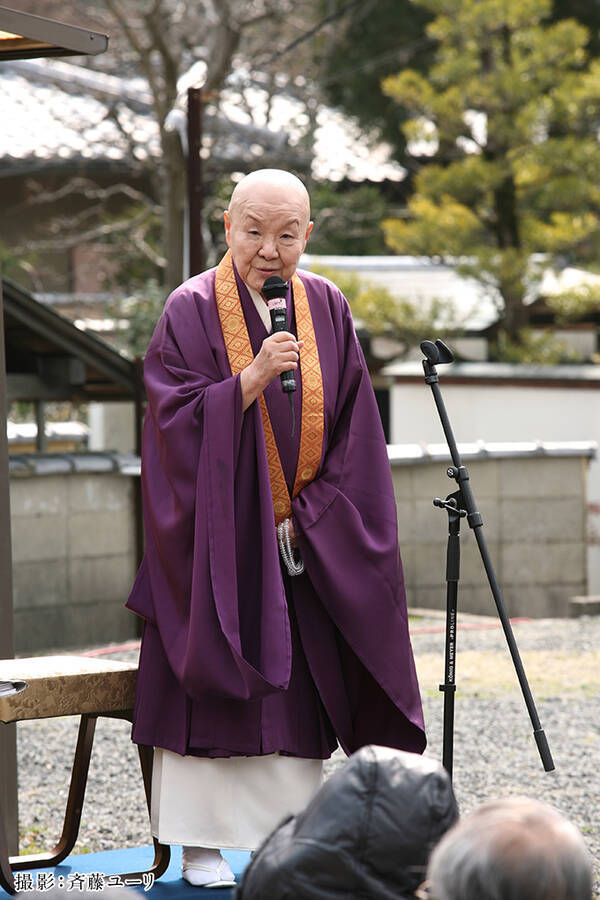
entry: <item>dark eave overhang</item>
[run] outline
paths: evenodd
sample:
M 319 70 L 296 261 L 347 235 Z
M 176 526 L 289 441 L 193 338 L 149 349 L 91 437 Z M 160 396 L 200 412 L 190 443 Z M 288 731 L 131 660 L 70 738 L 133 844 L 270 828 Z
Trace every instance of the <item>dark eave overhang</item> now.
M 54 348 L 53 352 L 60 352 L 75 358 L 103 375 L 106 380 L 121 385 L 121 393 L 134 399 L 136 387 L 136 370 L 135 363 L 122 356 L 97 337 L 79 329 L 68 320 L 53 310 L 35 300 L 30 294 L 8 278 L 3 277 L 4 316 L 18 323 Z
M 4 60 L 77 55 L 96 55 L 105 51 L 108 45 L 108 36 L 88 29 L 65 24 L 58 21 L 0 6 L 0 61 Z

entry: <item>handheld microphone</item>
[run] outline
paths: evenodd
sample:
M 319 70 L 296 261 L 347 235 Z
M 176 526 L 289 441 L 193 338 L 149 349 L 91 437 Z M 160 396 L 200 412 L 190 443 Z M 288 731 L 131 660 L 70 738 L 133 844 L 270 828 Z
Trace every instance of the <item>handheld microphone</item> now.
M 288 283 L 278 276 L 270 276 L 263 284 L 262 293 L 266 299 L 270 315 L 273 333 L 289 331 L 287 319 L 286 298 L 288 287 Z M 296 391 L 296 384 L 294 370 L 290 370 L 280 374 L 282 389 L 286 394 Z

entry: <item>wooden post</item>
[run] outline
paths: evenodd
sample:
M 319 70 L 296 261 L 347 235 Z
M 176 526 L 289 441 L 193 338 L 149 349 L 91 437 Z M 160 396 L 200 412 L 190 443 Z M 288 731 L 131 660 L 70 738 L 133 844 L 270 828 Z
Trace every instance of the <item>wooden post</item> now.
M 36 441 L 36 451 L 39 453 L 44 453 L 47 449 L 47 445 L 45 429 L 45 401 L 37 399 L 35 403 L 35 411 L 37 428 Z
M 0 276 L 0 624 L 0 658 L 14 658 L 12 568 L 9 474 L 9 468 L 7 434 L 7 411 L 6 370 L 2 289 Z M 3 815 L 9 854 L 14 856 L 18 851 L 17 759 L 16 752 L 16 724 L 0 724 L 0 805 Z
M 135 400 L 136 438 L 135 451 L 136 455 L 141 458 L 142 450 L 143 414 L 145 392 L 143 378 L 143 358 L 136 355 L 135 362 L 136 391 Z M 141 477 L 136 479 L 134 489 L 135 540 L 136 552 L 136 566 L 140 566 L 145 550 Z
M 187 164 L 188 181 L 189 245 L 189 277 L 203 272 L 204 264 L 204 253 L 202 233 L 203 181 L 201 149 L 202 149 L 202 90 L 198 88 L 189 88 L 187 94 L 188 159 Z

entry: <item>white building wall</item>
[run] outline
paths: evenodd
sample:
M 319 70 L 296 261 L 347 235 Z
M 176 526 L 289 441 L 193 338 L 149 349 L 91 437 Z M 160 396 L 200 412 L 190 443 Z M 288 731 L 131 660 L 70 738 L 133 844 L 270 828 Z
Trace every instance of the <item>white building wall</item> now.
M 89 428 L 88 449 L 92 451 L 101 452 L 107 451 L 111 452 L 130 453 L 134 452 L 136 447 L 135 424 L 135 404 L 126 402 L 114 402 L 100 403 L 90 402 L 88 410 L 88 422 Z
M 444 384 L 443 372 L 440 368 L 440 388 L 457 442 L 550 441 L 595 441 L 600 444 L 600 389 L 594 388 L 501 385 L 481 383 Z M 445 443 L 445 438 L 431 391 L 424 381 L 420 383 L 400 382 L 392 385 L 390 403 L 390 430 L 392 443 Z M 588 593 L 600 595 L 600 459 L 590 461 L 587 482 L 588 517 L 588 549 L 587 553 Z M 477 501 L 477 484 L 473 481 L 472 488 Z M 442 468 L 439 482 L 444 483 L 444 473 Z

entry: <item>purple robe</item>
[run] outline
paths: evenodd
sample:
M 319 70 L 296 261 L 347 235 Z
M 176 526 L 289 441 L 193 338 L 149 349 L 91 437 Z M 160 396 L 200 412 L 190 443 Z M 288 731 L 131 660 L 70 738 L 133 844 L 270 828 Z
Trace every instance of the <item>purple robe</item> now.
M 148 406 L 144 427 L 142 471 L 146 552 L 126 606 L 145 619 L 134 713 L 133 741 L 198 756 L 260 755 L 275 752 L 310 758 L 327 758 L 339 742 L 348 754 L 369 742 L 419 752 L 425 747 L 420 697 L 409 638 L 393 488 L 384 437 L 370 381 L 345 298 L 334 284 L 302 271 L 319 350 L 324 390 L 324 438 L 319 474 L 292 502 L 294 523 L 306 571 L 291 579 L 280 565 L 261 416 L 257 401 L 243 413 L 239 375 L 232 378 L 214 296 L 215 269 L 189 280 L 170 295 L 149 346 L 144 369 Z M 288 402 L 277 378 L 264 391 L 288 487 L 293 486 L 299 450 L 302 386 L 299 368 L 294 398 L 296 427 L 292 438 Z M 242 306 L 255 356 L 267 333 L 247 289 L 236 273 Z M 296 332 L 291 291 L 287 302 L 291 330 Z

